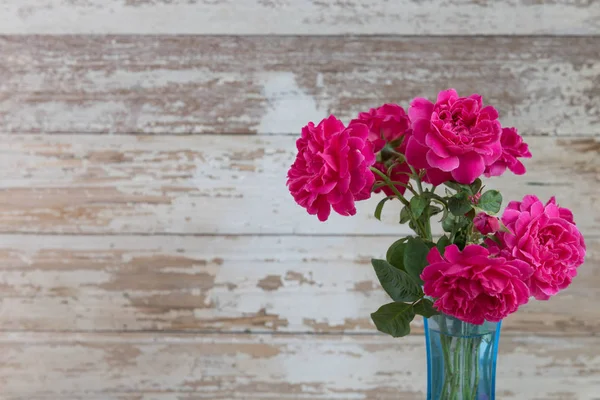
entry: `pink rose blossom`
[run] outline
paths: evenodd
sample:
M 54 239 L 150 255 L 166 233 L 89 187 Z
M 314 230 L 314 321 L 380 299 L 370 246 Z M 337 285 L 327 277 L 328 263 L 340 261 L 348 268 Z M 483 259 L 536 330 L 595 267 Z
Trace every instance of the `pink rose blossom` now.
M 528 195 L 521 202 L 513 201 L 509 203 L 502 217 L 502 221 L 510 232 L 498 235 L 502 243 L 500 247 L 501 255 L 507 255 L 530 264 L 534 271 L 528 283 L 532 296 L 539 300 L 546 300 L 568 286 L 577 273 L 577 268 L 583 264 L 586 252 L 586 246 L 582 235 L 573 221 L 573 215 L 570 210 L 557 206 L 554 196 L 544 205 L 536 196 Z
M 424 293 L 435 298 L 434 307 L 445 314 L 451 315 L 465 322 L 476 324 L 482 324 L 485 320 L 496 322 L 501 320 L 518 309 L 520 305 L 527 303 L 529 296 L 529 291 L 524 281 L 531 273 L 531 269 L 527 263 L 519 260 L 508 260 L 502 257 L 491 257 L 487 249 L 478 245 L 470 244 L 461 252 L 456 244 L 446 247 L 443 258 L 437 248 L 432 248 L 427 257 L 429 264 L 422 272 L 421 278 L 424 282 Z
M 296 202 L 307 210 L 309 214 L 318 216 L 320 221 L 326 221 L 330 214 L 331 206 L 338 213 L 345 216 L 356 214 L 355 201 L 369 199 L 375 178 L 369 167 L 375 163 L 375 156 L 372 145 L 367 139 L 369 132 L 367 125 L 356 123 L 346 129 L 342 122 L 333 116 L 322 121 L 316 126 L 311 122 L 302 129 L 302 134 L 296 143 L 298 151 L 295 161 L 288 171 L 287 185 Z
M 518 175 L 523 175 L 526 171 L 523 163 L 516 158 L 530 158 L 532 157 L 527 144 L 523 142 L 523 138 L 518 133 L 516 128 L 503 128 L 501 137 L 502 153 L 501 157 L 485 169 L 485 176 L 499 176 L 503 174 L 507 168 L 515 174 Z
M 358 118 L 350 122 L 349 126 L 355 123 L 362 123 L 368 126 L 369 130 L 369 139 L 373 144 L 375 152 L 379 152 L 386 144 L 402 137 L 410 128 L 410 120 L 404 109 L 398 105 L 394 104 L 385 104 L 378 108 L 373 108 L 366 112 L 359 113 Z
M 484 235 L 486 235 L 497 232 L 500 228 L 500 224 L 498 218 L 494 217 L 482 212 L 482 213 L 477 214 L 473 220 L 474 227 L 481 233 Z
M 486 166 L 492 165 L 503 153 L 500 141 L 501 129 L 496 109 L 490 106 L 483 106 L 482 97 L 477 94 L 461 98 L 453 88 L 439 93 L 435 105 L 425 98 L 417 98 L 413 100 L 409 109 L 409 116 L 412 123 L 413 134 L 408 142 L 406 153 L 407 161 L 416 168 L 426 169 L 429 181 L 436 185 L 451 178 L 462 184 L 470 184 L 484 173 Z
M 411 171 L 409 166 L 405 163 L 400 163 L 402 164 L 397 164 L 393 167 L 389 176 L 390 180 L 394 182 L 400 182 L 404 184 L 408 183 L 410 179 L 410 175 Z M 386 185 L 379 188 L 373 192 L 378 193 L 382 190 L 388 196 L 393 196 L 395 195 L 391 188 Z M 383 163 L 377 163 L 373 166 L 385 174 L 387 173 L 387 169 Z M 398 191 L 402 194 L 404 194 L 406 190 L 406 187 L 401 185 L 396 184 L 395 186 Z M 383 179 L 376 175 L 376 183 L 383 182 Z

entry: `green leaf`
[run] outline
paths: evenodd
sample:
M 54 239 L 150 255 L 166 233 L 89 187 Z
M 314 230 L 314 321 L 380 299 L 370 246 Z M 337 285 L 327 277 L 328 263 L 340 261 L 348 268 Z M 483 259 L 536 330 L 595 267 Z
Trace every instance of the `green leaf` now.
M 386 333 L 394 337 L 402 337 L 408 335 L 410 332 L 410 322 L 414 319 L 415 313 L 412 304 L 399 303 L 395 302 L 384 305 L 371 315 L 372 320 L 379 331 Z
M 381 220 L 381 213 L 383 209 L 385 203 L 389 200 L 395 197 L 393 196 L 389 196 L 379 201 L 379 202 L 376 207 L 374 214 L 375 218 L 376 218 L 379 220 Z
M 415 237 L 409 237 L 404 252 L 404 267 L 409 276 L 415 280 L 419 285 L 423 285 L 420 275 L 424 268 L 428 263 L 426 259 L 427 255 L 429 252 L 430 248 L 421 238 Z
M 450 239 L 445 235 L 438 240 L 438 241 L 436 245 L 437 248 L 443 256 L 445 249 L 445 248 L 451 244 Z
M 473 195 L 477 193 L 478 193 L 482 186 L 482 182 L 481 179 L 477 178 L 470 186 L 470 190 Z
M 444 185 L 454 190 L 459 191 L 463 190 L 463 185 L 460 184 L 456 182 L 448 181 L 443 183 L 445 184 Z
M 501 207 L 502 201 L 502 195 L 496 190 L 489 190 L 482 195 L 478 202 L 477 206 L 488 213 L 495 214 L 499 212 Z
M 452 232 L 452 231 L 455 224 L 454 218 L 455 219 L 454 215 L 450 214 L 448 214 L 442 221 L 442 227 L 445 232 Z
M 406 207 L 403 207 L 400 213 L 400 223 L 403 224 L 407 222 L 411 219 L 410 215 L 410 211 L 408 207 L 404 206 Z
M 467 243 L 468 237 L 467 233 L 465 231 L 461 231 L 456 234 L 456 235 L 454 239 L 454 244 L 456 244 L 461 251 L 464 249 Z
M 419 285 L 416 284 L 413 279 L 409 277 L 407 273 L 393 266 L 385 260 L 372 259 L 371 262 L 374 268 L 378 278 L 383 288 L 394 301 L 401 302 L 412 302 L 421 297 L 423 293 Z
M 469 211 L 469 212 L 465 214 L 465 217 L 470 220 L 473 220 L 476 215 L 477 214 L 475 209 L 474 208 Z
M 418 196 L 415 196 L 410 199 L 410 208 L 415 218 L 419 218 L 421 216 L 427 205 L 427 200 L 422 197 Z
M 451 213 L 457 216 L 460 216 L 465 214 L 471 210 L 472 206 L 468 198 L 468 194 L 464 192 L 460 192 L 454 196 L 449 199 L 448 204 L 449 209 Z
M 431 300 L 423 298 L 422 300 L 421 300 L 413 306 L 414 310 L 415 313 L 422 316 L 426 318 L 430 318 L 435 315 L 439 314 L 439 312 L 433 307 L 433 303 Z
M 438 214 L 442 212 L 443 211 L 442 208 L 436 206 L 430 205 L 428 208 L 428 214 L 429 216 L 433 216 Z
M 463 216 L 457 217 L 450 213 L 442 222 L 442 227 L 445 232 L 450 232 L 454 231 L 457 232 L 461 229 L 465 227 L 469 224 L 469 219 Z
M 405 237 L 394 242 L 388 249 L 386 256 L 386 260 L 392 265 L 397 268 L 404 270 L 404 252 L 406 241 L 409 239 Z

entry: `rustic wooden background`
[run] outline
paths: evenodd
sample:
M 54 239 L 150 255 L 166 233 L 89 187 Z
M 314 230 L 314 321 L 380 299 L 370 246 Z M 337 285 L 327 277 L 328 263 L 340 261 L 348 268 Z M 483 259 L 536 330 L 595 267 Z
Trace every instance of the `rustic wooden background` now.
M 530 192 L 546 198 L 555 193 L 562 204 L 571 208 L 588 241 L 589 257 L 571 288 L 549 302 L 533 302 L 505 321 L 497 383 L 500 399 L 600 399 L 600 127 L 600 2 L 595 0 L 392 0 L 95 0 L 0 0 L 0 398 L 5 400 L 348 399 L 425 399 L 425 353 L 420 320 L 414 324 L 414 336 L 396 341 L 376 333 L 368 314 L 387 301 L 368 263 L 371 256 L 381 256 L 393 239 L 408 232 L 395 224 L 394 207 L 386 209 L 383 224 L 372 218 L 374 201 L 364 202 L 355 218 L 332 217 L 328 223 L 319 223 L 294 204 L 283 183 L 294 154 L 294 142 L 301 126 L 334 112 L 347 121 L 358 112 L 388 101 L 404 104 L 417 94 L 432 97 L 441 89 L 455 86 L 463 95 L 477 91 L 500 109 L 503 124 L 517 126 L 530 143 L 534 158 L 526 163 L 530 173 L 487 181 L 515 200 Z

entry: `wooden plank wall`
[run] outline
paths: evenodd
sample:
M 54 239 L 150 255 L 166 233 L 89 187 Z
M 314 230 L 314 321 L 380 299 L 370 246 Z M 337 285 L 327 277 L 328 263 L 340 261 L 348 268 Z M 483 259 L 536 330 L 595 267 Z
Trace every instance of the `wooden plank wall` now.
M 503 124 L 517 126 L 530 143 L 534 158 L 526 162 L 530 173 L 521 177 L 507 176 L 486 182 L 514 200 L 533 192 L 546 199 L 555 193 L 562 204 L 571 208 L 588 241 L 588 259 L 570 289 L 548 302 L 533 302 L 505 321 L 497 383 L 499 398 L 517 400 L 600 399 L 600 103 L 600 1 L 372 0 L 334 1 L 299 0 L 0 0 L 0 335 L 0 399 L 129 400 L 222 399 L 425 399 L 426 375 L 421 321 L 415 321 L 411 338 L 397 341 L 376 333 L 368 314 L 386 301 L 368 261 L 383 254 L 393 239 L 408 232 L 395 224 L 395 207 L 386 208 L 383 224 L 372 217 L 374 201 L 363 202 L 355 218 L 334 217 L 322 224 L 294 204 L 283 183 L 294 154 L 294 142 L 302 124 L 335 113 L 348 122 L 357 112 L 385 102 L 405 103 L 416 95 L 433 97 L 440 88 L 455 87 L 462 93 L 479 92 L 500 110 Z

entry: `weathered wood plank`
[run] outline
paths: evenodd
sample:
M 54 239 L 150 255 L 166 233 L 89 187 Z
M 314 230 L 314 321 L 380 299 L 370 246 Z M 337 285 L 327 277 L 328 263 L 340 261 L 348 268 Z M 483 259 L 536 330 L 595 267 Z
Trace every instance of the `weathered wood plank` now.
M 559 1 L 545 2 L 521 0 L 511 1 L 478 1 L 452 0 L 436 1 L 404 0 L 390 1 L 360 0 L 349 2 L 328 2 L 313 0 L 285 0 L 281 1 L 249 0 L 134 0 L 104 0 L 100 3 L 82 0 L 4 0 L 0 6 L 0 33 L 71 34 L 75 33 L 214 34 L 312 34 L 418 34 L 451 35 L 572 34 L 600 34 L 600 4 L 595 1 Z
M 393 399 L 420 400 L 426 396 L 426 359 L 423 337 L 417 336 L 396 340 L 382 336 L 342 337 L 338 336 L 204 335 L 130 334 L 70 334 L 66 335 L 1 333 L 0 338 L 0 377 L 4 399 L 117 399 L 121 400 L 230 399 L 350 399 L 373 400 Z M 600 338 L 548 338 L 504 336 L 501 340 L 498 366 L 497 389 L 499 398 L 524 400 L 557 399 L 597 400 L 600 381 Z
M 1 36 L 0 87 L 0 127 L 5 132 L 231 133 L 297 133 L 308 120 L 318 120 L 333 112 L 348 121 L 360 111 L 391 101 L 407 105 L 411 98 L 424 95 L 433 98 L 439 90 L 453 86 L 466 95 L 477 91 L 499 108 L 504 124 L 517 126 L 523 133 L 562 135 L 582 134 L 595 135 L 600 129 L 600 60 L 597 37 L 415 37 L 411 38 L 369 37 L 276 37 L 126 36 L 25 36 Z
M 409 227 L 397 225 L 398 202 L 384 208 L 383 223 L 371 216 L 380 195 L 358 205 L 358 215 L 349 218 L 333 215 L 327 223 L 321 223 L 294 203 L 285 186 L 285 175 L 295 156 L 295 136 L 235 136 L 205 135 L 178 137 L 165 136 L 40 135 L 0 135 L 0 233 L 97 233 L 255 234 L 406 234 Z M 505 200 L 520 199 L 526 194 L 535 193 L 545 200 L 556 194 L 560 203 L 574 210 L 577 222 L 586 235 L 600 235 L 600 141 L 592 138 L 557 139 L 546 137 L 528 137 L 535 158 L 526 161 L 528 174 L 518 177 L 508 174 L 501 178 L 486 180 L 486 185 L 502 190 Z
M 241 332 L 374 333 L 375 329 L 370 319 L 370 313 L 390 301 L 379 285 L 370 263 L 372 257 L 383 257 L 394 237 L 163 237 L 100 236 L 92 237 L 32 236 L 2 235 L 0 241 L 0 330 L 57 331 L 126 331 L 149 330 L 221 332 Z M 588 258 L 572 286 L 558 297 L 546 302 L 533 301 L 505 320 L 504 332 L 543 335 L 595 335 L 600 329 L 600 309 L 596 306 L 600 301 L 600 239 L 588 239 Z M 419 319 L 413 327 L 417 333 L 423 329 Z

